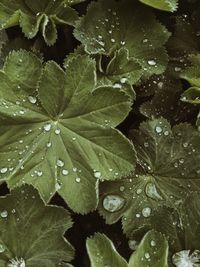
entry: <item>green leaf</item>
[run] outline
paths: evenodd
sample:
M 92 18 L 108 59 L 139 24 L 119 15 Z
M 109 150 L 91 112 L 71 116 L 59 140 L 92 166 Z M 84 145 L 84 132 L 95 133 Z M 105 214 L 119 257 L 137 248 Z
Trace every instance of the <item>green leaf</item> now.
M 188 193 L 200 190 L 200 170 L 199 166 L 200 158 L 200 133 L 190 125 L 185 123 L 177 125 L 172 128 L 165 119 L 155 119 L 155 120 L 143 122 L 138 130 L 131 131 L 131 139 L 134 143 L 137 154 L 137 164 L 135 174 L 128 177 L 120 181 L 110 182 L 104 182 L 100 188 L 100 198 L 99 210 L 108 223 L 113 223 L 123 217 L 123 227 L 126 234 L 131 237 L 135 233 L 141 229 L 149 229 L 149 225 L 158 229 L 162 227 L 164 231 L 168 227 L 170 233 L 175 231 L 172 223 L 168 226 L 169 218 L 167 221 L 166 216 L 168 208 L 172 208 L 180 213 L 180 204 L 186 197 Z
M 191 62 L 192 66 L 187 68 L 181 75 L 181 79 L 182 78 L 188 81 L 193 87 L 197 87 L 200 88 L 200 54 L 195 55 L 191 56 Z
M 168 262 L 167 264 L 168 258 L 168 243 L 164 236 L 162 234 L 152 230 L 147 233 L 143 238 L 137 249 L 132 255 L 129 262 L 128 267 L 150 267 L 148 266 L 155 267 L 168 267 Z
M 111 0 L 99 0 L 101 1 L 91 3 L 88 8 L 87 14 L 78 21 L 75 28 L 74 35 L 85 47 L 86 52 L 90 54 L 101 54 L 106 56 L 111 60 L 112 58 L 116 62 L 115 58 L 120 49 L 124 47 L 123 58 L 117 56 L 124 69 L 124 71 L 134 63 L 133 69 L 131 74 L 132 78 L 135 72 L 137 78 L 138 74 L 137 62 L 140 66 L 140 70 L 145 76 L 149 76 L 153 74 L 160 74 L 165 70 L 168 59 L 164 46 L 167 41 L 170 34 L 165 27 L 158 22 L 150 10 L 142 6 L 137 5 L 131 0 L 125 0 L 118 2 Z M 124 53 L 126 50 L 131 61 L 126 63 Z M 110 69 L 113 63 L 110 63 Z
M 167 119 L 171 122 L 176 124 L 183 121 L 191 121 L 191 117 L 196 118 L 197 108 L 185 102 L 181 101 L 181 95 L 183 92 L 181 81 L 176 79 L 172 79 L 169 75 L 162 75 L 153 80 L 154 83 L 148 81 L 140 90 L 142 95 L 144 89 L 146 89 L 146 94 L 150 93 L 154 87 L 155 92 L 151 100 L 145 101 L 140 107 L 140 112 L 145 116 L 150 119 L 158 118 L 163 117 Z M 136 88 L 137 95 L 139 94 Z
M 191 87 L 185 91 L 182 95 L 181 100 L 185 102 L 187 102 L 193 104 L 200 104 L 200 88 L 196 87 Z
M 48 45 L 52 45 L 56 42 L 57 36 L 56 24 L 70 25 L 74 25 L 75 21 L 77 20 L 78 16 L 75 10 L 70 7 L 71 4 L 74 4 L 81 1 L 64 1 L 60 0 L 54 1 L 55 0 L 45 1 L 47 0 L 42 1 L 38 0 L 34 1 L 29 0 L 19 1 L 12 0 L 8 2 L 9 1 L 4 0 L 0 0 L 0 25 L 1 29 L 6 29 L 16 25 L 20 25 L 25 36 L 30 39 L 34 38 L 38 32 L 42 29 L 42 33 L 45 41 Z
M 108 266 L 123 267 L 127 267 L 127 263 L 124 258 L 119 255 L 114 246 L 114 245 L 111 240 L 107 238 L 104 234 L 97 233 L 92 237 L 87 239 L 87 244 L 86 242 L 87 247 L 87 251 L 89 255 L 91 264 L 91 267 L 103 267 Z
M 72 247 L 63 236 L 64 232 L 72 226 L 72 222 L 69 213 L 61 207 L 51 206 L 45 206 L 43 202 L 40 198 L 37 191 L 30 186 L 24 186 L 11 191 L 11 194 L 0 198 L 0 226 L 1 230 L 0 235 L 0 245 L 1 249 L 0 258 L 0 263 L 2 267 L 6 266 L 47 267 L 45 266 L 53 267 L 57 266 L 63 262 L 69 262 L 73 259 L 74 251 Z
M 152 7 L 162 10 L 172 12 L 176 11 L 178 7 L 178 0 L 158 0 L 160 1 L 154 0 L 138 0 L 141 2 Z
M 134 171 L 135 153 L 133 146 L 118 130 L 114 129 L 128 114 L 132 104 L 130 98 L 123 93 L 116 91 L 113 87 L 108 88 L 102 87 L 95 90 L 95 62 L 87 56 L 78 56 L 69 62 L 66 71 L 62 70 L 55 62 L 49 61 L 42 69 L 42 63 L 35 55 L 22 50 L 10 54 L 3 69 L 0 73 L 1 88 L 0 117 L 1 127 L 0 132 L 1 164 L 0 179 L 7 182 L 10 188 L 26 183 L 31 184 L 38 189 L 43 199 L 47 202 L 57 191 L 74 211 L 84 213 L 96 208 L 98 200 L 98 183 L 99 179 L 113 180 Z

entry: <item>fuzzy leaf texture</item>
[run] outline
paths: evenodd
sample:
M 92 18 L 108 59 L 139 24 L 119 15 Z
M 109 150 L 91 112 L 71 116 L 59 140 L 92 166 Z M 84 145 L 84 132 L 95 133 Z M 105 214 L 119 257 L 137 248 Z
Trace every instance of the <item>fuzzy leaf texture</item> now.
M 156 0 L 138 0 L 141 2 L 145 4 L 155 8 L 158 9 L 165 11 L 173 12 L 177 10 L 178 6 L 178 0 L 158 0 L 160 1 Z
M 159 233 L 155 231 L 149 231 L 143 238 L 141 242 L 136 251 L 132 254 L 128 263 L 125 259 L 120 256 L 116 250 L 114 245 L 110 239 L 103 234 L 98 233 L 93 236 L 87 240 L 87 249 L 90 259 L 91 263 L 91 267 L 103 267 L 107 266 L 124 267 L 148 267 L 150 263 L 152 267 L 168 267 L 167 261 L 168 253 L 168 245 L 166 239 Z
M 21 50 L 10 54 L 0 74 L 1 86 L 0 118 L 1 124 L 0 137 L 1 161 L 0 178 L 1 182 L 6 181 L 10 189 L 25 183 L 31 184 L 38 189 L 43 199 L 47 202 L 57 191 L 74 211 L 84 213 L 93 209 L 97 206 L 98 188 L 98 179 L 116 179 L 128 174 L 134 170 L 135 153 L 132 144 L 118 130 L 114 129 L 128 114 L 132 104 L 128 96 L 111 88 L 102 87 L 95 90 L 95 66 L 94 61 L 86 56 L 79 56 L 71 60 L 65 72 L 54 61 L 47 62 L 43 68 L 42 63 L 34 54 Z
M 168 208 L 173 209 L 180 215 L 180 210 L 179 206 L 189 193 L 200 190 L 200 133 L 190 125 L 185 123 L 177 125 L 172 128 L 165 119 L 156 119 L 151 121 L 143 122 L 138 130 L 131 131 L 131 138 L 135 146 L 137 154 L 136 174 L 117 182 L 106 182 L 101 185 L 100 191 L 101 199 L 99 208 L 100 212 L 106 219 L 107 223 L 113 223 L 123 216 L 123 228 L 127 236 L 131 237 L 139 231 L 155 228 L 163 231 L 172 236 L 173 242 L 176 238 L 175 229 L 173 229 L 173 220 L 167 219 L 168 215 Z
M 101 78 L 105 80 L 119 81 L 126 82 L 127 79 L 131 84 L 135 83 L 143 76 L 149 76 L 162 73 L 165 69 L 168 61 L 168 57 L 166 52 L 164 46 L 168 39 L 170 34 L 164 26 L 157 21 L 151 10 L 141 5 L 137 5 L 133 0 L 124 0 L 117 2 L 114 0 L 99 0 L 101 1 L 91 3 L 88 8 L 86 15 L 81 18 L 76 24 L 74 35 L 84 46 L 86 53 L 100 55 L 109 59 L 109 63 L 107 65 L 105 70 L 101 70 Z
M 0 0 L 0 25 L 1 29 L 6 29 L 13 26 L 19 25 L 27 38 L 31 39 L 35 37 L 40 30 L 47 45 L 51 45 L 55 44 L 57 37 L 57 32 L 56 25 L 60 24 L 65 25 L 74 25 L 75 21 L 78 17 L 77 13 L 70 5 L 78 3 L 83 1 L 81 1 L 45 0 L 39 1 L 41 0 L 9 0 L 11 1 L 4 0 Z
M 45 206 L 38 193 L 32 186 L 23 186 L 23 187 L 15 189 L 8 195 L 0 198 L 0 226 L 1 230 L 0 237 L 0 266 L 3 267 L 23 266 L 30 267 L 56 267 L 63 262 L 69 262 L 73 259 L 74 249 L 63 236 L 64 232 L 72 226 L 72 222 L 69 213 L 61 207 L 51 206 Z

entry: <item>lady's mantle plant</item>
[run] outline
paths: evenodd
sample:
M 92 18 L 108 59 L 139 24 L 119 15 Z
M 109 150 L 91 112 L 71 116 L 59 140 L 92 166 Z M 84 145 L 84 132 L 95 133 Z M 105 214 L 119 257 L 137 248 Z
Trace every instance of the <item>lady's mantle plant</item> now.
M 0 0 L 0 184 L 0 267 L 187 267 L 200 267 L 200 57 L 200 1 L 190 0 L 181 1 L 175 0 L 47 0 Z

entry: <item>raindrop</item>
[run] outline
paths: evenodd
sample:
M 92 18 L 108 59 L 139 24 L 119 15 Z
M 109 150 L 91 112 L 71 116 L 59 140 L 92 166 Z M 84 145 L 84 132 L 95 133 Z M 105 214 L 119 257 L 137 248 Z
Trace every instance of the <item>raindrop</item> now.
M 45 124 L 47 125 L 43 125 L 45 126 L 43 127 L 45 131 L 48 131 L 46 132 L 50 131 L 51 127 L 51 124 Z
M 145 207 L 144 209 L 143 207 L 142 214 L 145 218 L 148 218 L 151 214 L 151 208 L 147 207 Z
M 33 96 L 28 96 L 28 99 L 30 103 L 35 104 L 37 102 L 37 98 Z
M 154 60 L 148 60 L 148 64 L 151 66 L 155 66 L 156 65 L 156 61 Z
M 3 174 L 5 174 L 8 170 L 9 169 L 5 167 L 1 169 L 0 172 Z
M 0 244 L 0 253 L 3 253 L 5 250 L 5 246 L 2 244 Z
M 64 166 L 64 162 L 61 160 L 57 160 L 57 166 L 59 167 L 63 167 Z
M 55 132 L 55 134 L 58 134 L 56 135 L 60 134 L 60 129 L 56 129 Z
M 81 179 L 82 178 L 78 177 L 75 179 L 77 183 L 80 183 Z
M 156 242 L 153 240 L 151 240 L 150 243 L 151 246 L 154 247 L 156 246 Z
M 94 173 L 94 175 L 96 178 L 100 178 L 101 176 L 101 172 L 97 171 Z
M 124 77 L 120 79 L 120 81 L 123 85 L 124 84 L 127 82 L 127 79 L 128 78 Z
M 0 214 L 2 218 L 7 218 L 8 214 L 9 213 L 5 210 L 3 210 Z
M 125 203 L 125 199 L 120 196 L 116 195 L 108 195 L 104 197 L 103 202 L 103 206 L 105 210 L 111 212 L 115 212 L 119 210 L 123 207 Z
M 130 249 L 134 251 L 135 250 L 136 250 L 138 246 L 138 242 L 135 240 L 129 240 L 128 243 Z
M 161 133 L 162 132 L 162 128 L 160 126 L 156 126 L 155 130 L 157 134 L 158 133 Z
M 163 199 L 158 192 L 156 187 L 155 184 L 154 184 L 150 182 L 151 183 L 147 183 L 145 190 L 147 196 L 155 200 L 163 200 Z
M 145 258 L 148 259 L 150 258 L 150 255 L 147 251 L 145 254 Z
M 69 174 L 69 171 L 65 169 L 63 171 L 62 169 L 62 174 L 65 176 Z

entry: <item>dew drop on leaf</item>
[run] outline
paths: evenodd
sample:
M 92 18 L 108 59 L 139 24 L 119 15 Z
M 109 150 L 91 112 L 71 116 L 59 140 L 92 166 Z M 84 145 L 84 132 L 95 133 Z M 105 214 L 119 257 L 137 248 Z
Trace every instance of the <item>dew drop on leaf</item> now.
M 81 179 L 82 178 L 78 177 L 75 179 L 77 183 L 80 183 Z
M 0 244 L 0 253 L 3 253 L 5 250 L 5 246 L 2 244 Z
M 154 184 L 150 182 L 151 183 L 147 183 L 145 190 L 147 196 L 155 200 L 161 200 L 163 199 L 158 192 L 156 187 L 155 184 Z
M 157 134 L 158 133 L 162 133 L 162 128 L 160 126 L 156 126 L 155 130 Z
M 37 101 L 36 97 L 32 96 L 28 96 L 28 99 L 30 103 L 35 104 Z
M 3 174 L 5 174 L 8 170 L 8 168 L 6 167 L 2 168 L 1 168 L 0 172 Z
M 148 218 L 151 214 L 151 208 L 147 207 L 145 207 L 144 209 L 143 207 L 142 214 L 145 218 Z
M 118 195 L 107 195 L 103 200 L 103 206 L 105 210 L 111 212 L 115 212 L 119 210 L 123 207 L 125 203 L 125 199 Z
M 128 243 L 130 249 L 134 251 L 135 250 L 136 250 L 138 246 L 138 242 L 135 240 L 129 240 Z
M 2 218 L 7 218 L 8 214 L 9 213 L 5 210 L 3 210 L 0 214 Z
M 51 128 L 51 124 L 45 124 L 44 126 L 44 130 L 48 132 L 48 130 L 49 132 Z
M 101 172 L 97 171 L 94 173 L 95 178 L 100 178 L 101 176 Z
M 148 60 L 148 64 L 151 66 L 155 66 L 156 65 L 156 61 L 154 60 Z
M 62 169 L 62 174 L 65 176 L 69 174 L 69 171 L 65 169 L 63 171 Z
M 64 166 L 64 162 L 61 160 L 57 160 L 57 166 L 59 167 L 63 167 Z

